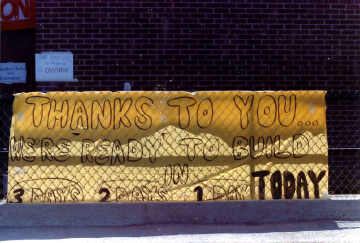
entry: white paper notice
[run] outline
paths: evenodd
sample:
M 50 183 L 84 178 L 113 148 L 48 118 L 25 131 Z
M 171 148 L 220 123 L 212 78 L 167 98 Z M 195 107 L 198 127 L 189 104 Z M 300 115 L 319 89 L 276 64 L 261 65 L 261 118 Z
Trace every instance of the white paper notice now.
M 36 81 L 40 82 L 53 81 L 67 81 L 65 82 L 74 81 L 78 81 L 75 79 L 73 79 L 73 54 L 70 52 L 44 52 L 40 54 L 36 54 Z
M 10 62 L 8 63 L 0 63 L 0 83 L 10 84 L 15 83 L 26 83 L 26 64 L 24 63 L 14 63 Z

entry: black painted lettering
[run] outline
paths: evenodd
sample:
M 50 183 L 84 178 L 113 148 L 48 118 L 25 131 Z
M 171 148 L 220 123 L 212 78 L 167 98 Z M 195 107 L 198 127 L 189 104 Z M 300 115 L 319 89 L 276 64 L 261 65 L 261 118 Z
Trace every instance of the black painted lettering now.
M 276 119 L 277 113 L 277 107 L 275 99 L 271 96 L 270 95 L 266 95 L 261 98 L 258 104 L 257 110 L 257 114 L 258 124 L 263 127 L 269 127 L 273 125 Z
M 235 185 L 230 185 L 227 192 L 227 200 L 244 200 L 244 196 L 237 190 L 240 188 L 233 186 Z
M 284 96 L 284 95 L 279 96 L 278 101 L 278 116 L 279 122 L 281 126 L 286 127 L 290 126 L 294 122 L 296 114 L 296 105 L 297 107 L 296 100 L 296 96 L 295 94 L 291 94 L 289 98 Z
M 117 163 L 123 164 L 125 161 L 125 154 L 121 145 L 121 142 L 117 139 L 113 142 L 112 146 L 111 163 L 111 165 L 115 165 Z
M 185 164 L 182 166 L 179 164 L 177 163 L 173 166 L 169 164 L 166 166 L 164 176 L 164 183 L 169 186 L 172 184 L 176 185 L 180 183 L 182 184 L 186 184 L 188 180 L 189 174 L 189 169 L 187 164 Z
M 88 113 L 84 104 L 83 101 L 79 100 L 75 103 L 71 119 L 70 125 L 70 129 L 74 130 L 78 129 L 82 129 L 87 130 L 89 125 L 88 118 Z
M 221 199 L 226 198 L 227 194 L 225 189 L 221 186 L 216 185 L 214 186 L 213 187 L 213 200 L 217 200 Z
M 141 142 L 135 139 L 129 139 L 128 142 L 128 150 L 127 161 L 132 162 L 136 162 L 140 160 L 143 156 L 143 146 Z M 133 158 L 130 158 L 131 157 Z
M 70 112 L 68 100 L 63 100 L 59 109 L 57 106 L 57 102 L 56 100 L 52 100 L 50 104 L 50 108 L 48 114 L 47 125 L 48 129 L 52 130 L 57 124 L 58 119 L 61 122 L 59 123 L 61 128 L 65 128 L 65 127 L 67 124 L 69 116 L 69 112 Z
M 309 170 L 308 173 L 309 176 L 314 186 L 314 197 L 316 198 L 320 198 L 319 191 L 319 183 L 324 177 L 326 175 L 326 171 L 324 170 L 321 171 L 317 177 L 316 175 L 313 171 Z
M 260 136 L 258 139 L 257 143 L 256 145 L 254 136 L 251 136 L 250 139 L 249 143 L 250 153 L 251 158 L 256 159 L 260 158 L 263 154 L 265 146 L 265 141 L 264 137 Z
M 66 139 L 59 139 L 56 143 L 56 149 L 54 155 L 55 160 L 59 162 L 64 162 L 70 159 L 70 157 L 71 151 L 69 147 L 71 146 L 71 141 Z
M 237 108 L 239 109 L 240 113 L 240 126 L 242 129 L 246 129 L 248 127 L 249 123 L 249 111 L 251 110 L 253 103 L 254 99 L 254 95 L 249 95 L 246 100 L 245 103 L 241 96 L 236 95 L 234 98 L 234 102 Z
M 132 99 L 130 98 L 124 99 L 126 100 L 122 102 L 121 99 L 117 98 L 114 101 L 114 124 L 113 126 L 115 130 L 120 128 L 121 126 L 122 125 L 128 128 L 132 125 L 130 120 L 127 115 L 127 114 L 129 111 L 132 104 Z
M 70 193 L 70 188 L 66 187 L 64 188 L 56 188 L 58 189 L 54 190 L 55 194 L 59 200 L 59 202 L 64 202 L 64 203 L 66 202 L 68 197 Z
M 304 197 L 305 199 L 309 199 L 309 194 L 308 185 L 305 174 L 302 170 L 301 172 L 299 172 L 297 180 L 297 199 L 302 199 L 302 195 L 301 191 L 303 187 L 304 193 Z
M 82 194 L 81 196 L 82 192 L 81 189 L 77 188 L 79 187 L 75 187 L 71 189 L 70 193 L 71 199 L 75 202 L 79 202 L 84 200 L 84 198 Z
M 110 161 L 110 155 L 108 149 L 109 149 L 111 145 L 110 146 L 110 141 L 106 139 L 101 139 L 97 144 L 96 148 L 97 154 L 95 157 L 95 163 L 99 165 L 103 165 Z
M 81 162 L 83 163 L 90 162 L 90 163 L 94 162 L 94 158 L 92 154 L 94 152 L 91 152 L 95 149 L 95 145 L 94 141 L 93 141 L 89 139 L 85 139 L 82 141 L 81 158 Z
M 100 102 L 96 100 L 95 99 L 92 103 L 91 108 L 91 128 L 93 129 L 97 129 L 99 125 L 104 129 L 108 129 L 111 125 L 112 121 L 112 108 L 109 100 L 107 100 L 103 101 L 103 105 L 101 106 Z
M 34 162 L 37 156 L 36 151 L 34 147 L 36 143 L 35 139 L 31 138 L 27 138 L 24 143 L 22 153 L 22 157 L 24 161 L 29 162 Z
M 204 145 L 203 152 L 203 156 L 206 161 L 213 161 L 218 155 L 220 148 L 220 146 L 219 139 L 215 137 L 212 137 L 208 139 Z
M 165 187 L 161 187 L 157 190 L 159 191 L 157 192 L 159 196 L 161 201 L 168 201 L 168 197 L 167 196 L 168 191 Z M 160 199 L 156 200 L 159 201 L 159 200 Z
M 38 96 L 32 96 L 27 98 L 26 98 L 25 102 L 30 105 L 33 106 L 32 115 L 33 125 L 36 127 L 40 126 L 42 122 L 44 114 L 44 106 L 49 103 L 50 103 L 50 99 L 46 97 Z
M 153 101 L 151 98 L 143 96 L 141 96 L 135 103 L 135 107 L 137 111 L 140 116 L 136 116 L 135 119 L 135 124 L 138 128 L 142 130 L 146 130 L 150 128 L 152 124 L 152 120 L 151 116 L 146 113 L 150 106 L 152 106 L 154 102 Z M 148 108 L 146 109 L 143 107 L 147 106 Z
M 50 188 L 48 188 L 45 190 L 43 202 L 46 203 L 53 203 L 51 202 L 55 203 L 56 201 L 56 196 L 54 190 Z
M 271 173 L 267 170 L 263 170 L 265 171 L 257 171 L 252 173 L 252 177 L 259 177 L 258 189 L 259 199 L 260 200 L 265 200 L 265 179 L 264 181 L 265 176 L 269 175 Z
M 147 141 L 145 145 L 148 150 L 149 154 L 149 159 L 151 163 L 155 163 L 156 162 L 157 154 L 161 145 L 161 140 L 159 139 L 154 140 L 156 141 L 151 141 L 151 139 L 147 139 Z
M 147 201 L 154 201 L 156 196 L 157 191 L 157 187 L 155 186 L 151 188 L 144 186 L 142 188 L 144 196 L 144 200 Z
M 141 189 L 137 186 L 132 190 L 131 199 L 131 201 L 144 201 L 144 197 Z
M 22 158 L 24 143 L 24 138 L 22 135 L 19 139 L 19 141 L 16 140 L 16 136 L 15 138 L 14 136 L 10 138 L 9 145 L 9 152 L 11 161 L 20 161 Z
M 283 171 L 284 189 L 284 195 L 285 199 L 292 199 L 295 193 L 295 179 L 294 175 L 290 172 L 289 171 L 285 171 L 284 173 Z
M 110 197 L 110 191 L 106 188 L 101 188 L 99 191 L 99 193 L 100 195 L 104 193 L 106 194 L 101 198 L 99 202 L 104 202 L 108 201 L 108 200 Z
M 31 203 L 42 203 L 43 201 L 44 195 L 43 191 L 39 188 L 32 188 L 31 191 Z
M 270 179 L 271 187 L 272 198 L 275 199 L 281 199 L 282 197 L 282 181 L 281 172 L 279 171 L 275 171 L 272 175 Z
M 233 156 L 235 160 L 241 160 L 246 158 L 249 154 L 249 152 L 247 148 L 248 144 L 248 140 L 246 137 L 240 136 L 236 136 L 235 138 L 234 136 L 232 148 L 233 148 Z
M 179 140 L 178 144 L 186 147 L 186 149 L 185 151 L 189 160 L 189 161 L 193 161 L 195 158 L 197 154 L 196 153 L 196 146 L 203 143 L 204 142 L 200 139 L 196 138 L 185 138 L 180 140 Z
M 116 199 L 117 203 L 119 201 L 129 200 L 129 195 L 124 188 L 118 187 L 116 189 Z
M 15 193 L 14 198 L 18 201 L 14 203 L 22 203 L 23 201 L 23 199 L 21 198 L 24 194 L 24 189 L 20 188 L 21 189 L 17 189 L 13 191 L 14 195 Z M 10 203 L 13 203 L 11 200 Z
M 274 155 L 276 158 L 283 159 L 289 158 L 291 155 L 291 153 L 290 153 L 282 142 L 280 136 L 281 135 L 277 135 L 274 139 L 274 149 L 275 151 Z
M 203 201 L 203 190 L 201 186 L 197 186 L 194 190 L 194 192 L 197 192 L 197 201 Z
M 172 183 L 172 165 L 168 164 L 165 168 L 164 177 L 164 181 L 165 185 L 166 185 L 170 186 Z
M 188 180 L 189 172 L 188 165 L 186 164 L 184 164 L 182 168 L 181 165 L 177 163 L 173 166 L 172 176 L 173 182 L 175 185 L 179 183 L 186 184 Z
M 54 143 L 52 139 L 48 138 L 45 138 L 41 139 L 41 160 L 43 161 L 47 160 L 52 161 L 54 160 L 54 155 L 53 151 Z
M 182 129 L 184 129 L 188 127 L 190 123 L 190 112 L 189 107 L 191 107 L 195 105 L 196 104 L 196 100 L 192 97 L 178 97 L 167 101 L 168 106 L 173 107 L 177 107 L 178 109 L 178 119 L 179 127 Z
M 197 122 L 199 127 L 201 128 L 205 128 L 209 127 L 212 122 L 213 118 L 213 112 L 214 114 L 213 108 L 213 104 L 210 98 L 209 98 L 202 100 L 199 105 L 197 111 Z
M 295 158 L 299 158 L 303 157 L 308 154 L 310 148 L 309 143 L 309 141 L 306 136 L 305 136 L 301 134 L 296 134 L 294 135 L 293 136 L 293 157 Z
M 269 135 L 266 139 L 265 156 L 266 154 L 267 159 L 273 158 L 271 157 L 273 156 L 275 152 L 274 150 L 275 148 L 272 137 L 270 136 Z

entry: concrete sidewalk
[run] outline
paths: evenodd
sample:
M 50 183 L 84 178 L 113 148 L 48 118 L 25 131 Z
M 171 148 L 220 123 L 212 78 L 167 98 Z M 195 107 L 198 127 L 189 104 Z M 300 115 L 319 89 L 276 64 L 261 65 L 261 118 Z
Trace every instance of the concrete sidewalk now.
M 338 221 L 328 220 L 324 221 L 286 223 L 256 224 L 155 224 L 139 226 L 99 227 L 60 227 L 0 228 L 0 242 L 12 243 L 37 242 L 67 243 L 82 242 L 86 243 L 99 242 L 110 243 L 114 242 L 131 243 L 167 243 L 171 242 L 182 243 L 199 243 L 222 242 L 230 243 L 235 242 L 245 242 L 249 243 L 268 242 L 312 242 L 351 243 L 360 242 L 360 221 Z
M 279 223 L 300 221 L 329 220 L 360 220 L 360 200 L 278 200 L 276 201 L 242 201 L 220 202 L 177 202 L 165 203 L 161 202 L 143 203 L 107 203 L 85 204 L 6 204 L 0 205 L 0 227 L 46 227 L 51 226 L 64 227 L 111 226 L 137 225 L 160 224 L 190 224 L 223 223 L 227 224 L 242 223 Z

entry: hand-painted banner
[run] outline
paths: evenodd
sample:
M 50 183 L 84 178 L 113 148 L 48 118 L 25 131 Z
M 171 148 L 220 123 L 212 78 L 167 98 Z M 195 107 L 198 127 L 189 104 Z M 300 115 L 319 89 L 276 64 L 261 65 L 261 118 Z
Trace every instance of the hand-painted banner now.
M 326 130 L 325 91 L 242 92 L 233 91 L 229 92 L 83 92 L 22 93 L 15 96 L 9 153 L 8 201 L 16 203 L 110 202 L 129 201 L 187 201 L 301 199 L 318 198 L 327 193 L 328 181 L 328 148 Z

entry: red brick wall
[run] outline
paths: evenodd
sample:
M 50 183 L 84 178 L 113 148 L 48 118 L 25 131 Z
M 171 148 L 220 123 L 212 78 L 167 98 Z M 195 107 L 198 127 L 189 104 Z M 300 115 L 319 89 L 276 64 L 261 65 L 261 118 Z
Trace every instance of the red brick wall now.
M 78 79 L 79 83 L 38 83 L 37 89 L 41 91 L 74 90 L 80 91 L 93 90 L 123 90 L 125 81 L 131 83 L 132 90 L 153 90 L 157 89 L 178 90 L 281 90 L 316 89 L 340 91 L 359 90 L 359 29 L 360 15 L 359 0 L 248 0 L 232 1 L 172 0 L 162 1 L 82 0 L 37 0 L 36 33 L 36 51 L 71 51 L 74 55 L 74 77 Z

